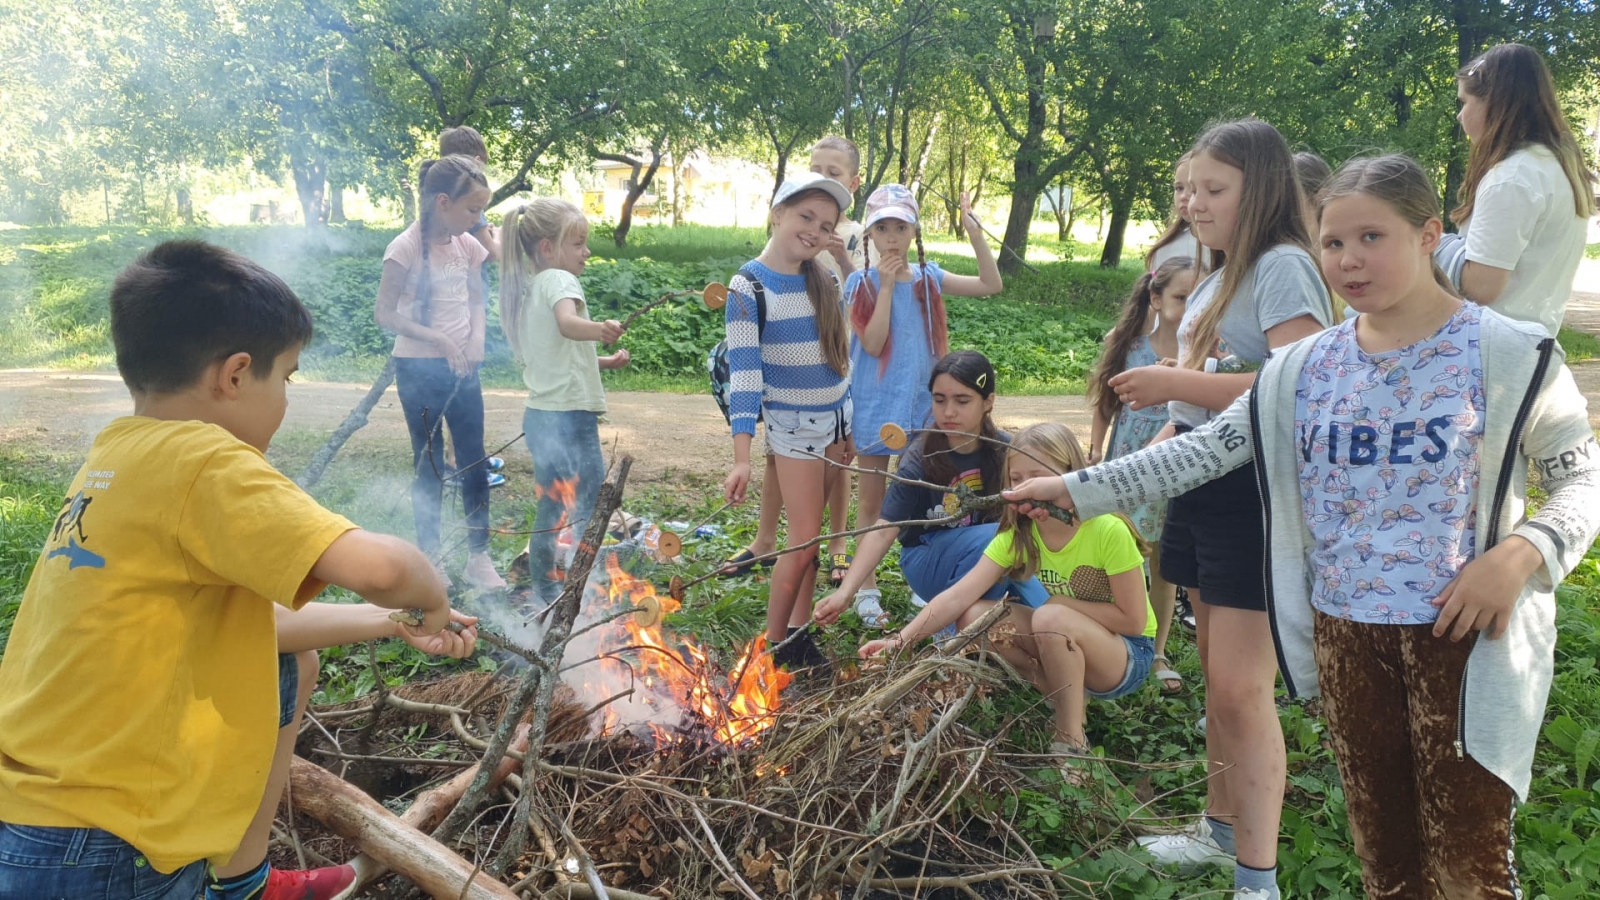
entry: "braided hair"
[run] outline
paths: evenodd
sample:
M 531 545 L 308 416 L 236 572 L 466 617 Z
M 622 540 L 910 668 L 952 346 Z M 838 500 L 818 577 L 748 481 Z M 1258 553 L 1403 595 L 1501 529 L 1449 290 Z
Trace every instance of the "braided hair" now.
M 488 188 L 487 180 L 481 165 L 469 156 L 451 155 L 440 159 L 423 161 L 419 171 L 419 239 L 422 265 L 420 270 L 412 307 L 419 323 L 425 326 L 431 324 L 432 280 L 430 270 L 430 231 L 433 226 L 432 216 L 437 204 L 434 198 L 442 194 L 454 202 L 477 188 Z
M 934 359 L 941 359 L 949 353 L 947 314 L 941 290 L 929 271 L 920 226 L 914 226 L 918 268 L 913 287 L 913 295 L 920 302 L 929 342 L 929 347 Z M 858 332 L 866 330 L 876 306 L 877 296 L 865 276 L 865 271 L 871 268 L 871 240 L 865 240 L 863 247 L 863 277 L 858 281 L 851 299 L 851 321 Z M 886 371 L 892 351 L 892 334 L 887 336 L 878 357 L 879 376 Z

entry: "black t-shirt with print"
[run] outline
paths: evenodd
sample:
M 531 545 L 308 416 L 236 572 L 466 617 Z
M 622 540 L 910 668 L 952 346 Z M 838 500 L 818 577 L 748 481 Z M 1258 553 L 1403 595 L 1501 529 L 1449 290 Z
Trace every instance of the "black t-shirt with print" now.
M 946 491 L 938 491 L 891 480 L 882 507 L 881 518 L 889 522 L 940 518 L 946 515 L 946 500 L 954 505 L 954 495 Z M 951 485 L 962 483 L 980 494 L 998 490 L 1000 486 L 987 486 L 983 483 L 982 468 L 983 450 L 971 453 L 949 453 L 950 459 L 957 474 Z M 903 477 L 920 480 L 924 478 L 923 440 L 919 439 L 899 458 L 896 473 Z M 900 530 L 899 539 L 904 547 L 918 546 L 932 528 L 925 526 L 908 526 Z M 938 528 L 953 528 L 998 521 L 999 514 L 999 510 L 966 516 L 957 522 Z M 1009 443 L 1010 436 L 1002 431 L 998 438 Z

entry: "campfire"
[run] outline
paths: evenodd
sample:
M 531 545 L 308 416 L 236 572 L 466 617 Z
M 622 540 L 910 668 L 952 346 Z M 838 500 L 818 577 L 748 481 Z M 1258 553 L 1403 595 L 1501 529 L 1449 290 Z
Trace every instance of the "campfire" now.
M 610 619 L 597 629 L 596 661 L 568 672 L 566 680 L 581 702 L 600 707 L 598 733 L 603 736 L 646 726 L 658 745 L 700 738 L 731 747 L 749 742 L 774 725 L 782 691 L 793 677 L 776 667 L 761 635 L 749 642 L 726 672 L 717 669 L 708 650 L 692 639 L 667 631 L 662 618 L 680 610 L 681 604 L 669 596 L 658 595 L 652 583 L 629 574 L 616 553 L 606 553 L 605 562 L 607 603 L 597 611 L 598 619 Z
M 357 867 L 365 884 L 392 870 L 433 897 L 475 900 L 698 898 L 918 898 L 1095 896 L 1099 886 L 1063 877 L 1028 846 L 1011 822 L 1026 795 L 1040 796 L 1039 760 L 1007 759 L 1005 728 L 980 734 L 962 723 L 964 712 L 1007 678 L 983 652 L 964 655 L 957 649 L 896 658 L 849 679 L 796 695 L 758 635 L 721 667 L 711 649 L 662 625 L 681 606 L 599 547 L 605 520 L 618 506 L 628 465 L 624 458 L 574 553 L 564 591 L 536 648 L 497 638 L 529 661 L 520 671 L 463 675 L 432 685 L 406 685 L 339 708 L 316 711 L 300 750 L 330 765 L 367 767 L 392 777 L 365 780 L 385 802 L 433 782 L 401 817 L 388 811 L 348 781 L 306 759 L 295 760 L 288 844 L 337 858 L 360 848 Z M 1063 827 L 1087 853 L 1126 839 L 1127 824 L 1106 814 L 1110 804 L 1083 791 L 1080 799 L 1062 798 Z M 964 631 L 955 644 L 973 648 L 994 615 Z M 398 896 L 406 890 L 401 882 L 361 896 Z M 412 776 L 409 784 L 393 779 L 396 768 Z

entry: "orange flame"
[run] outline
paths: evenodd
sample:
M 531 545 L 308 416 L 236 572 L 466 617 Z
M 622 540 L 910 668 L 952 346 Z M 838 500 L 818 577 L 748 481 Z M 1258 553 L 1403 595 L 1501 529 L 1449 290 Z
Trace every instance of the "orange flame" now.
M 678 734 L 657 724 L 662 721 L 682 721 L 685 711 L 705 726 L 717 741 L 731 746 L 746 743 L 774 725 L 782 691 L 792 680 L 792 675 L 777 668 L 765 650 L 764 634 L 747 643 L 724 683 L 706 650 L 691 639 L 665 631 L 659 617 L 652 624 L 641 624 L 641 616 L 627 615 L 607 625 L 598 650 L 601 661 L 597 674 L 586 680 L 584 693 L 602 701 L 632 687 L 631 705 L 645 704 L 654 715 L 651 727 L 659 744 L 679 740 Z M 610 553 L 605 563 L 609 577 L 608 606 L 658 604 L 661 616 L 678 611 L 682 604 L 668 595 L 658 595 L 653 585 L 630 575 Z M 601 734 L 612 732 L 622 725 L 622 717 L 612 704 L 602 713 Z M 636 661 L 630 666 L 623 658 Z
M 548 488 L 535 484 L 535 497 L 540 501 L 548 499 L 560 505 L 563 511 L 561 518 L 555 527 L 558 530 L 567 526 L 567 511 L 571 510 L 576 504 L 578 479 L 554 479 Z

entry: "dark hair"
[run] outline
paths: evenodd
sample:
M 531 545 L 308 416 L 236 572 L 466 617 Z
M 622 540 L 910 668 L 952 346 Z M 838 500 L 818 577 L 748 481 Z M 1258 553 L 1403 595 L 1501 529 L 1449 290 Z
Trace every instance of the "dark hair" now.
M 141 393 L 176 393 L 194 384 L 208 366 L 241 352 L 251 355 L 251 371 L 259 380 L 269 377 L 278 356 L 289 348 L 306 346 L 314 333 L 311 315 L 290 288 L 276 275 L 241 255 L 200 240 L 167 241 L 141 255 L 117 275 L 110 294 L 110 323 L 118 370 L 129 389 Z
M 1128 353 L 1136 339 L 1149 333 L 1149 310 L 1154 295 L 1164 295 L 1169 284 L 1180 273 L 1195 268 L 1195 261 L 1188 257 L 1175 257 L 1166 261 L 1153 272 L 1147 272 L 1138 279 L 1124 304 L 1118 320 L 1106 337 L 1104 350 L 1096 364 L 1087 390 L 1091 410 L 1098 410 L 1108 423 L 1114 421 L 1120 406 L 1116 394 L 1108 389 L 1110 379 L 1125 370 Z
M 476 187 L 487 188 L 488 184 L 481 165 L 473 158 L 458 154 L 422 162 L 419 171 L 419 240 L 422 266 L 419 272 L 412 308 L 418 311 L 417 321 L 425 326 L 431 324 L 431 306 L 432 280 L 430 272 L 430 248 L 429 233 L 433 208 L 432 197 L 442 194 L 455 201 L 471 192 Z
M 1539 52 L 1521 44 L 1509 43 L 1490 48 L 1457 72 L 1458 84 L 1469 94 L 1485 101 L 1484 133 L 1471 142 L 1467 171 L 1458 193 L 1459 205 L 1449 213 L 1457 224 L 1471 217 L 1479 184 L 1490 170 L 1527 143 L 1543 145 L 1553 154 L 1572 186 L 1575 214 L 1585 219 L 1594 214 L 1593 176 L 1584 161 L 1584 155 L 1562 111 L 1549 70 Z
M 1411 226 L 1421 229 L 1429 220 L 1441 218 L 1440 198 L 1427 174 L 1415 160 L 1403 154 L 1390 154 L 1381 156 L 1356 158 L 1345 163 L 1325 184 L 1318 197 L 1317 208 L 1319 224 L 1323 209 L 1333 200 L 1358 195 L 1370 196 L 1386 204 Z M 1448 293 L 1459 297 L 1458 292 L 1436 262 L 1430 260 L 1435 282 Z
M 1332 173 L 1331 167 L 1321 156 L 1309 151 L 1294 152 L 1292 159 L 1297 180 L 1305 197 L 1309 200 L 1314 200 Z
M 474 128 L 465 125 L 445 130 L 439 137 L 439 152 L 441 157 L 453 155 L 463 155 L 487 160 L 488 156 L 486 144 L 481 134 Z
M 1242 171 L 1243 179 L 1235 230 L 1228 254 L 1228 265 L 1220 266 L 1221 276 L 1212 301 L 1197 315 L 1186 357 L 1179 364 L 1198 370 L 1214 350 L 1223 317 L 1261 256 L 1276 245 L 1291 244 L 1313 257 L 1303 195 L 1296 177 L 1292 156 L 1284 137 L 1271 125 L 1258 119 L 1250 118 L 1213 125 L 1198 139 L 1191 152 L 1195 158 L 1205 155 Z
M 981 353 L 969 349 L 948 353 L 936 363 L 930 375 L 928 385 L 930 392 L 939 375 L 947 375 L 985 399 L 994 395 L 996 387 L 996 372 L 991 362 Z M 926 431 L 922 436 L 921 451 L 924 463 L 924 480 L 934 483 L 949 484 L 960 474 L 950 458 L 951 440 L 946 434 Z M 1006 449 L 995 443 L 1000 433 L 991 415 L 985 414 L 979 433 L 990 440 L 979 441 L 980 470 L 985 490 L 1000 490 Z

